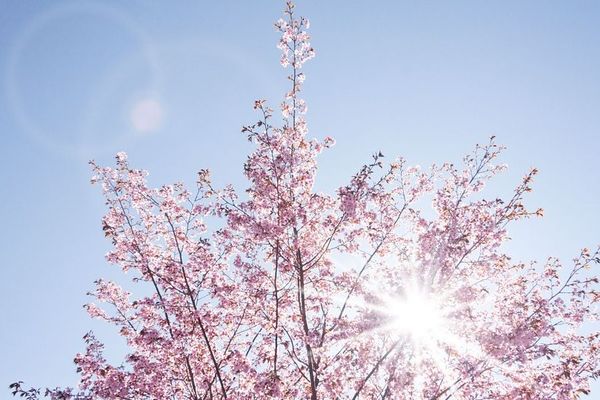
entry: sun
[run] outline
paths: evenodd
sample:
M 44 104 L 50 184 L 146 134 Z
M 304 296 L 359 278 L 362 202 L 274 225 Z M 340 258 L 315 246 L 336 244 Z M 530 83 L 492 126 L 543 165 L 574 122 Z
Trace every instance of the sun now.
M 412 288 L 405 291 L 402 296 L 395 298 L 388 299 L 385 306 L 387 315 L 390 319 L 390 327 L 397 332 L 409 335 L 414 339 L 433 338 L 442 334 L 447 328 L 447 322 L 443 316 L 442 307 L 435 297 L 423 290 L 416 288 Z
M 389 321 L 388 328 L 397 333 L 410 336 L 413 341 L 424 342 L 434 341 L 441 338 L 446 334 L 448 327 L 448 322 L 444 316 L 443 305 L 439 299 L 425 289 L 417 287 L 409 287 L 404 290 L 402 294 L 396 297 L 390 297 L 384 301 L 383 311 Z

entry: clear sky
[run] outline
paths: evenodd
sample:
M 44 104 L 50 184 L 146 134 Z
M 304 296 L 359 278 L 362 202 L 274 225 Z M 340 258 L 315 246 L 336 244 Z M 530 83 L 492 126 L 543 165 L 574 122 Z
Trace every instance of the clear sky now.
M 162 2 L 1 0 L 0 23 L 0 256 L 0 389 L 18 378 L 39 386 L 73 385 L 76 380 L 72 356 L 84 348 L 81 338 L 91 328 L 107 341 L 108 355 L 117 357 L 121 344 L 110 329 L 88 318 L 82 307 L 95 278 L 119 276 L 115 268 L 103 262 L 109 244 L 103 237 L 100 222 L 104 207 L 99 188 L 89 185 L 88 159 L 110 165 L 116 151 L 127 150 L 132 165 L 150 170 L 150 183 L 158 185 L 178 180 L 193 181 L 197 170 L 210 167 L 217 183 L 231 182 L 243 189 L 242 164 L 251 148 L 239 128 L 254 121 L 253 99 L 265 98 L 278 105 L 287 82 L 278 62 L 277 37 L 272 25 L 284 7 L 280 1 L 194 1 Z M 597 157 L 600 144 L 600 2 L 590 1 L 385 1 L 298 1 L 298 12 L 309 17 L 317 57 L 306 65 L 305 95 L 311 136 L 335 136 L 337 145 L 321 157 L 318 189 L 331 190 L 343 183 L 378 149 L 388 157 L 403 155 L 414 165 L 456 160 L 493 134 L 508 147 L 504 159 L 510 170 L 486 191 L 490 195 L 507 194 L 531 165 L 542 171 L 528 204 L 546 209 L 546 218 L 514 225 L 509 249 L 517 260 L 543 259 L 552 254 L 569 261 L 583 246 L 594 247 L 600 242 L 600 176 Z

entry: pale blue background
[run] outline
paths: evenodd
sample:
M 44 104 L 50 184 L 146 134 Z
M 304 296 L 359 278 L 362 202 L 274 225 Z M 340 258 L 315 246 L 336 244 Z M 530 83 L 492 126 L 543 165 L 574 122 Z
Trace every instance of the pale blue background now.
M 232 182 L 243 188 L 242 163 L 251 148 L 239 128 L 253 121 L 252 100 L 263 97 L 278 105 L 287 82 L 278 63 L 277 36 L 271 24 L 279 17 L 283 2 L 191 2 L 48 2 L 11 0 L 0 2 L 0 269 L 0 388 L 19 378 L 38 386 L 75 384 L 73 355 L 84 348 L 80 337 L 91 327 L 108 342 L 109 357 L 116 357 L 122 349 L 110 330 L 87 318 L 82 306 L 95 278 L 119 274 L 102 259 L 108 247 L 99 225 L 105 208 L 98 187 L 89 186 L 89 158 L 109 165 L 116 150 L 127 150 L 133 165 L 151 170 L 151 183 L 156 185 L 182 179 L 192 182 L 198 169 L 209 167 L 218 183 Z M 496 183 L 489 195 L 506 194 L 528 168 L 535 165 L 542 171 L 528 204 L 546 209 L 546 218 L 513 226 L 510 248 L 517 260 L 544 259 L 548 254 L 570 259 L 583 246 L 594 247 L 600 240 L 598 149 L 600 142 L 600 2 L 589 1 L 318 2 L 300 1 L 299 12 L 310 17 L 317 58 L 307 65 L 306 95 L 312 136 L 334 135 L 338 145 L 322 157 L 318 187 L 330 191 L 345 180 L 379 148 L 388 156 L 404 155 L 415 165 L 456 160 L 493 134 L 509 148 L 504 159 L 511 170 Z M 166 112 L 162 130 L 145 135 L 135 134 L 127 117 L 134 101 L 148 96 L 161 100 Z

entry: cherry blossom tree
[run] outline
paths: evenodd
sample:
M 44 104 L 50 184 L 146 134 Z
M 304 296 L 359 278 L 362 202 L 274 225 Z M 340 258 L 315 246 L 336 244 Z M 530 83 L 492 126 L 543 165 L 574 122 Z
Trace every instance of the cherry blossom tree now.
M 537 171 L 531 169 L 507 199 L 486 198 L 482 191 L 489 180 L 506 168 L 498 160 L 503 148 L 492 138 L 463 159 L 461 166 L 448 163 L 426 169 L 408 166 L 402 158 L 387 164 L 379 152 L 332 195 L 314 191 L 318 154 L 335 144 L 329 136 L 321 141 L 307 138 L 306 105 L 301 97 L 305 64 L 315 53 L 309 42 L 309 20 L 296 17 L 293 3 L 287 3 L 285 17 L 274 24 L 280 33 L 281 65 L 289 70 L 289 88 L 276 115 L 264 99 L 255 101 L 258 121 L 241 129 L 255 146 L 243 168 L 249 184 L 244 193 L 231 187 L 215 188 L 206 169 L 198 173 L 196 187 L 189 191 L 180 183 L 150 189 L 146 182 L 147 172 L 131 167 L 125 153 L 116 154 L 116 167 L 101 167 L 92 161 L 93 181 L 102 187 L 108 209 L 101 226 L 113 246 L 106 258 L 134 278 L 131 293 L 117 283 L 100 279 L 90 294 L 95 301 L 85 306 L 90 315 L 115 326 L 128 345 L 128 354 L 120 365 L 111 365 L 103 356 L 103 345 L 90 332 L 84 336 L 86 351 L 74 357 L 80 379 L 78 388 L 26 389 L 20 381 L 10 386 L 14 395 L 32 399 L 45 395 L 54 399 L 574 399 L 588 393 L 590 381 L 599 375 L 600 334 L 585 327 L 597 318 L 598 281 L 588 269 L 599 260 L 598 252 L 585 249 L 568 266 L 553 257 L 540 264 L 514 263 L 502 248 L 510 222 L 543 215 L 541 209 L 530 211 L 522 204 Z

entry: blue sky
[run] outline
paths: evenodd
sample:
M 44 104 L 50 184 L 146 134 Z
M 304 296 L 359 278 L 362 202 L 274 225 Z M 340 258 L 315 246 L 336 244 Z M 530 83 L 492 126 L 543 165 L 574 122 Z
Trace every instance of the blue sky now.
M 278 62 L 277 37 L 272 25 L 283 7 L 282 2 L 146 2 L 2 1 L 0 17 L 0 216 L 3 227 L 0 236 L 2 278 L 0 282 L 0 387 L 20 378 L 38 386 L 75 384 L 73 355 L 83 349 L 82 334 L 93 328 L 114 350 L 122 346 L 107 327 L 89 319 L 81 307 L 95 278 L 120 276 L 102 257 L 109 247 L 99 226 L 104 207 L 99 188 L 89 185 L 88 159 L 110 165 L 115 151 L 126 150 L 133 165 L 150 170 L 150 183 L 157 185 L 178 180 L 193 181 L 197 170 L 210 167 L 217 182 L 244 187 L 242 164 L 251 147 L 240 132 L 241 125 L 255 121 L 252 100 L 263 97 L 278 105 L 287 83 Z M 414 165 L 456 160 L 492 135 L 508 147 L 504 159 L 510 169 L 486 192 L 491 196 L 507 194 L 529 168 L 536 165 L 541 172 L 528 204 L 546 209 L 546 218 L 513 225 L 510 249 L 515 259 L 528 260 L 554 255 L 568 260 L 584 246 L 593 247 L 600 242 L 600 176 L 597 159 L 600 137 L 600 3 L 591 1 L 550 1 L 356 2 L 299 0 L 298 12 L 309 17 L 317 58 L 306 65 L 305 97 L 308 103 L 311 136 L 335 136 L 338 145 L 322 156 L 317 185 L 320 190 L 332 190 L 343 182 L 379 149 L 390 158 L 401 155 Z

